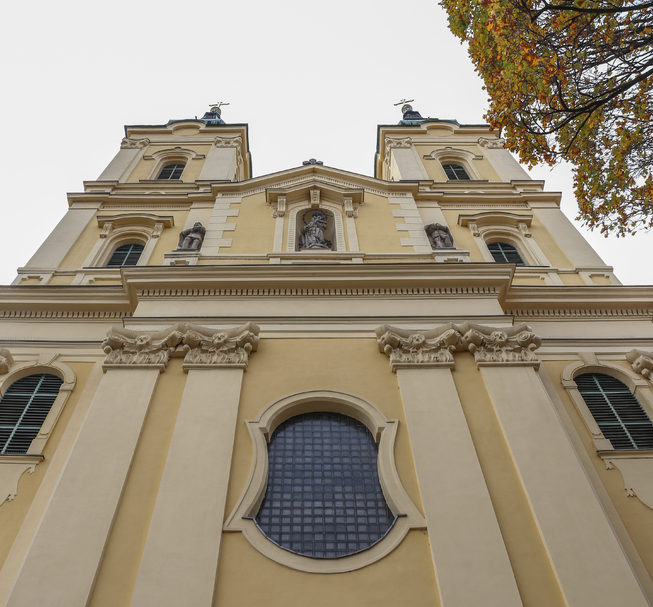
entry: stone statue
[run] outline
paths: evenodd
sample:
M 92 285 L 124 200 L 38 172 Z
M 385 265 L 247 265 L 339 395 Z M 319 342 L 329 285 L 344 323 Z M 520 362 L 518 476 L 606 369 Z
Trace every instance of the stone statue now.
M 327 219 L 325 214 L 321 213 L 315 213 L 312 217 L 310 222 L 300 230 L 299 245 L 299 249 L 331 249 L 332 245 L 331 241 L 324 239 L 324 233 L 327 228 Z
M 206 231 L 206 230 L 200 222 L 196 222 L 193 227 L 182 231 L 180 234 L 177 250 L 184 250 L 197 251 L 201 248 Z
M 426 225 L 425 229 L 430 243 L 433 249 L 446 249 L 455 248 L 452 235 L 449 228 L 438 223 Z

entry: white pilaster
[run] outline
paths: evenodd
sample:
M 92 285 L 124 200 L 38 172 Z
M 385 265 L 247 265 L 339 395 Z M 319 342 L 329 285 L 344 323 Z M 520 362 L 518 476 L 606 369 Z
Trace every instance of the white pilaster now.
M 396 371 L 407 422 L 424 511 L 429 531 L 430 544 L 442 607 L 467 607 L 473 605 L 500 607 L 521 607 L 521 601 L 510 563 L 458 394 L 452 376 L 453 358 L 450 352 L 461 336 L 451 325 L 420 333 L 384 326 L 377 330 L 380 349 L 390 356 L 391 367 Z

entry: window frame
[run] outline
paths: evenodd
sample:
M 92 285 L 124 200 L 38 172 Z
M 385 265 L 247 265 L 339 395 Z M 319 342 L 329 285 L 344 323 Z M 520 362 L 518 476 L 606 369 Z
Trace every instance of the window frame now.
M 175 181 L 181 181 L 181 178 L 187 166 L 186 162 L 173 161 L 163 165 L 156 178 L 156 180 Z M 161 174 L 169 167 L 175 167 L 171 172 L 171 177 L 161 177 Z M 172 177 L 179 168 L 181 166 L 181 170 L 178 177 Z
M 410 529 L 426 529 L 426 521 L 402 485 L 395 465 L 394 446 L 399 420 L 389 420 L 375 407 L 361 398 L 345 393 L 327 390 L 315 390 L 287 396 L 268 406 L 257 419 L 246 422 L 253 445 L 253 457 L 250 475 L 246 486 L 223 528 L 228 531 L 241 531 L 254 548 L 273 561 L 297 570 L 315 573 L 335 573 L 351 571 L 364 567 L 384 557 L 399 545 Z M 378 457 L 379 480 L 388 506 L 397 519 L 383 539 L 361 552 L 336 558 L 314 558 L 293 553 L 276 545 L 258 528 L 253 517 L 257 514 L 266 492 L 268 471 L 268 442 L 277 426 L 288 419 L 303 413 L 322 411 L 340 413 L 358 420 L 368 428 L 379 446 Z

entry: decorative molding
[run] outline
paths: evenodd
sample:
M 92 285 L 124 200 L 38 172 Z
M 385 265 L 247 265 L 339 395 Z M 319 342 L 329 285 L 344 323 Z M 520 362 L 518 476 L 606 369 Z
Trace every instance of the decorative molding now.
M 223 137 L 217 136 L 212 144 L 217 148 L 236 148 L 236 159 L 237 167 L 240 167 L 243 163 L 242 148 L 243 140 L 241 136 L 231 137 Z
M 141 149 L 149 145 L 150 141 L 148 138 L 138 139 L 132 139 L 126 137 L 122 139 L 120 149 Z
M 468 227 L 473 237 L 479 237 L 480 233 L 478 229 L 478 224 L 475 222 L 468 222 Z
M 259 327 L 251 322 L 245 325 L 237 328 L 223 329 L 214 329 L 193 325 L 188 325 L 188 329 L 183 338 L 183 346 L 189 348 L 184 360 L 183 368 L 185 371 L 196 368 L 226 367 L 247 369 L 250 353 L 257 350 L 259 339 Z
M 109 235 L 113 228 L 113 222 L 111 221 L 106 221 L 103 226 L 102 230 L 100 234 L 100 238 L 105 238 Z
M 629 351 L 626 355 L 627 360 L 631 363 L 632 369 L 637 373 L 643 376 L 644 378 L 649 379 L 653 370 L 653 353 L 635 349 Z
M 352 197 L 346 196 L 344 198 L 344 207 L 346 216 L 356 218 L 358 217 L 359 207 L 364 203 L 354 203 Z
M 409 137 L 399 139 L 395 138 L 386 137 L 384 141 L 385 150 L 384 161 L 383 160 L 387 172 L 389 176 L 390 172 L 390 166 L 392 149 L 406 149 L 412 147 L 412 139 Z
M 33 475 L 36 465 L 45 459 L 42 455 L 36 455 L 32 456 L 24 455 L 2 455 L 0 458 L 0 506 L 7 501 L 13 501 L 17 495 L 18 489 L 18 483 L 23 474 L 26 472 Z
M 286 195 L 278 195 L 276 202 L 269 203 L 273 211 L 272 217 L 278 217 L 283 217 L 286 212 Z
M 511 365 L 515 364 L 539 367 L 539 360 L 533 351 L 540 347 L 542 341 L 540 337 L 534 334 L 529 326 L 523 323 L 507 328 L 498 328 L 485 326 L 474 323 L 465 323 L 458 328 L 463 335 L 461 341 L 462 346 L 472 352 L 478 366 L 497 365 Z
M 224 531 L 241 532 L 254 548 L 270 559 L 293 569 L 313 573 L 338 573 L 356 570 L 374 563 L 387 555 L 399 545 L 410 529 L 426 529 L 426 521 L 403 487 L 396 468 L 394 451 L 398 424 L 397 420 L 389 420 L 375 406 L 360 398 L 346 393 L 327 390 L 315 390 L 288 395 L 269 405 L 256 420 L 246 421 L 253 447 L 252 466 L 248 481 L 236 505 L 228 517 L 224 527 Z M 354 418 L 365 424 L 378 444 L 378 472 L 385 499 L 396 518 L 385 537 L 362 552 L 334 559 L 312 558 L 293 553 L 278 546 L 264 535 L 253 520 L 265 495 L 268 473 L 268 440 L 278 425 L 292 416 L 315 411 L 334 411 Z
M 427 331 L 413 332 L 409 330 L 383 325 L 376 330 L 379 351 L 388 355 L 391 369 L 395 373 L 399 368 L 440 367 L 453 368 L 454 364 L 453 352 L 461 340 L 461 334 L 453 324 L 450 323 Z
M 14 360 L 10 352 L 7 348 L 0 348 L 0 374 L 4 374 L 8 373 L 10 368 L 14 362 Z
M 320 190 L 318 189 L 311 189 L 310 192 L 310 202 L 311 208 L 319 208 L 320 204 Z
M 132 316 L 132 311 L 86 311 L 70 310 L 72 311 L 60 310 L 4 310 L 0 312 L 0 318 L 56 318 L 60 319 L 64 318 L 75 319 L 81 318 L 86 319 L 118 319 Z
M 478 140 L 478 144 L 482 147 L 489 149 L 504 149 L 506 142 L 506 140 L 502 138 L 488 138 L 480 137 Z
M 531 238 L 532 236 L 531 232 L 529 231 L 528 224 L 525 222 L 518 222 L 517 226 L 522 235 L 527 238 Z
M 127 368 L 154 367 L 161 371 L 165 369 L 171 355 L 183 339 L 183 334 L 174 328 L 156 332 L 143 332 L 130 330 L 119 326 L 114 326 L 108 333 L 102 344 L 103 351 L 107 354 L 103 367 L 105 371 L 111 368 Z
M 624 482 L 624 488 L 628 497 L 636 497 L 649 508 L 653 509 L 653 455 L 653 450 L 639 450 L 635 451 L 599 451 L 599 455 L 603 460 L 608 471 L 616 468 L 621 472 Z
M 507 309 L 506 314 L 513 315 L 517 317 L 536 318 L 591 318 L 614 317 L 644 317 L 650 319 L 653 315 L 653 311 L 649 309 L 557 309 L 550 308 L 546 309 Z
M 407 297 L 413 298 L 417 296 L 443 296 L 449 298 L 453 295 L 473 295 L 494 296 L 499 295 L 500 289 L 493 287 L 445 287 L 441 288 L 379 288 L 323 289 L 319 288 L 303 289 L 282 288 L 278 289 L 150 289 L 137 291 L 138 299 L 158 298 L 195 297 L 295 297 L 299 296 L 316 297 L 375 297 L 384 296 Z

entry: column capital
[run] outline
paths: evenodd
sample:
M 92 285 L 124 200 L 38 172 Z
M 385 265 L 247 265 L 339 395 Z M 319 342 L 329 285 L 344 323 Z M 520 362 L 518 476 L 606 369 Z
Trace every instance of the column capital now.
M 636 349 L 633 349 L 626 354 L 626 358 L 631 364 L 633 370 L 647 379 L 651 378 L 651 375 L 653 371 L 653 352 L 649 352 Z
M 472 353 L 478 366 L 532 366 L 538 369 L 540 362 L 534 352 L 541 344 L 541 338 L 533 333 L 531 327 L 523 323 L 510 327 L 491 327 L 467 322 L 457 327 L 462 334 L 461 345 Z
M 102 344 L 103 351 L 107 354 L 103 367 L 104 371 L 115 368 L 157 368 L 162 372 L 166 367 L 170 357 L 182 340 L 183 336 L 176 326 L 160 331 L 135 331 L 118 326 L 114 326 L 108 331 L 107 336 Z
M 383 325 L 376 329 L 377 341 L 380 351 L 388 355 L 391 369 L 394 373 L 400 368 L 418 368 L 437 367 L 454 368 L 454 359 L 452 353 L 456 348 L 462 336 L 455 325 L 450 323 L 425 331 L 414 331 Z
M 259 327 L 251 322 L 239 327 L 223 329 L 217 329 L 188 324 L 183 339 L 183 346 L 186 351 L 183 367 L 184 371 L 191 369 L 218 368 L 224 367 L 246 369 L 250 353 L 257 350 Z

